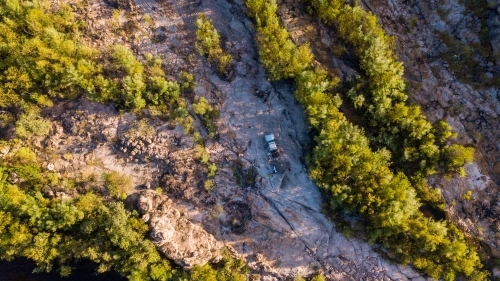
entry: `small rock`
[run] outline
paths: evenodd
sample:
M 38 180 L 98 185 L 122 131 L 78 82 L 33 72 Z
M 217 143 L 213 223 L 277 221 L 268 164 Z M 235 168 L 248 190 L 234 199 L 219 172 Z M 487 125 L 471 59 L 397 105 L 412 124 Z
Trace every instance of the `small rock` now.
M 8 148 L 10 147 L 5 147 L 0 150 L 0 154 L 4 155 L 8 153 L 10 149 Z
M 238 75 L 245 76 L 247 75 L 247 70 L 246 63 L 242 62 L 239 62 L 236 67 L 236 72 Z
M 492 271 L 492 274 L 495 279 L 500 277 L 500 270 L 498 268 L 494 268 Z

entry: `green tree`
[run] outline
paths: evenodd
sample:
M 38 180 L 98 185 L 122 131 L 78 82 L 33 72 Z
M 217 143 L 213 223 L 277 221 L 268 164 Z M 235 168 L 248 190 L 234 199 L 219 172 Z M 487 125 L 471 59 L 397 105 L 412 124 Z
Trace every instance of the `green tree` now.
M 191 281 L 206 281 L 210 280 L 217 281 L 243 281 L 247 280 L 247 275 L 248 271 L 243 260 L 233 258 L 227 249 L 223 247 L 222 252 L 222 259 L 216 264 L 208 264 L 201 266 L 196 266 L 192 269 L 191 274 Z
M 395 155 L 404 156 L 396 158 L 391 166 L 397 171 L 403 171 L 410 177 L 422 175 L 426 176 L 436 173 L 440 159 L 444 152 L 443 145 L 453 134 L 450 126 L 441 120 L 435 127 L 428 121 L 417 106 L 406 104 L 407 96 L 405 92 L 404 69 L 394 52 L 394 39 L 387 35 L 379 23 L 375 15 L 364 10 L 358 5 L 350 6 L 342 0 L 310 0 L 311 8 L 316 11 L 321 20 L 336 27 L 340 37 L 353 47 L 360 60 L 360 67 L 364 74 L 363 78 L 358 78 L 358 83 L 346 93 L 356 108 L 369 120 L 368 124 L 372 130 L 372 146 L 377 147 L 387 147 Z M 448 170 L 453 170 L 452 163 L 444 163 Z
M 285 79 L 294 77 L 298 74 L 305 70 L 311 65 L 312 59 L 312 55 L 307 44 L 297 47 L 291 39 L 287 31 L 281 28 L 279 20 L 275 15 L 277 10 L 277 6 L 275 1 L 258 1 L 246 1 L 245 4 L 251 15 L 254 15 L 257 25 L 257 40 L 260 46 L 259 51 L 259 55 L 261 63 L 268 71 L 271 80 Z
M 461 176 L 465 176 L 464 164 L 469 164 L 473 162 L 474 158 L 474 148 L 470 147 L 466 147 L 457 144 L 453 144 L 445 148 L 444 159 L 448 164 L 448 168 L 453 171 L 458 171 Z
M 197 102 L 193 104 L 193 108 L 196 114 L 200 115 L 202 118 L 204 124 L 212 137 L 215 135 L 215 131 L 216 129 L 214 121 L 219 115 L 219 111 L 212 107 L 204 97 L 199 97 L 201 98 L 198 98 Z

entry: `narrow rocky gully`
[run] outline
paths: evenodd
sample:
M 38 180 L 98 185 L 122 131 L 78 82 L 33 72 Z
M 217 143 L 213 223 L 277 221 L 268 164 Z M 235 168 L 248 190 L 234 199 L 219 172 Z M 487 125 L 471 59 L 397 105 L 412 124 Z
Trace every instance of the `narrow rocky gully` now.
M 385 259 L 371 249 L 370 245 L 357 239 L 347 238 L 336 230 L 334 225 L 321 211 L 322 200 L 318 189 L 309 178 L 304 163 L 304 147 L 308 142 L 308 130 L 302 110 L 294 99 L 292 86 L 285 82 L 270 84 L 263 69 L 259 64 L 252 24 L 246 16 L 243 3 L 239 0 L 193 1 L 187 0 L 173 1 L 135 0 L 139 9 L 153 18 L 163 39 L 161 43 L 152 43 L 145 40 L 141 47 L 143 51 L 163 55 L 168 66 L 177 66 L 177 61 L 183 61 L 178 48 L 190 46 L 186 53 L 193 52 L 196 13 L 203 12 L 209 16 L 224 39 L 226 49 L 236 56 L 233 71 L 226 80 L 222 80 L 203 58 L 191 57 L 189 69 L 195 71 L 197 85 L 195 93 L 220 106 L 220 116 L 217 121 L 217 137 L 206 145 L 212 159 L 219 167 L 216 177 L 216 187 L 211 194 L 201 198 L 196 195 L 179 195 L 180 199 L 176 203 L 184 206 L 191 221 L 202 226 L 218 240 L 231 247 L 246 260 L 253 273 L 261 275 L 261 280 L 284 280 L 291 277 L 306 276 L 323 271 L 329 280 L 424 280 L 421 276 L 409 267 L 395 264 Z M 275 133 L 280 151 L 279 160 L 269 162 L 264 142 L 264 133 Z M 273 173 L 273 167 L 277 167 L 277 173 Z

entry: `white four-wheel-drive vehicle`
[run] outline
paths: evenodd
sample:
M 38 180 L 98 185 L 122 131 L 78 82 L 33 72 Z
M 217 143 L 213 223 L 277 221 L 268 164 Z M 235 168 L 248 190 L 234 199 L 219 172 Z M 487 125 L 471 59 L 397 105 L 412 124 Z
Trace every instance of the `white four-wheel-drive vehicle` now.
M 265 134 L 265 140 L 269 151 L 269 155 L 274 158 L 277 158 L 279 155 L 278 149 L 276 144 L 274 134 L 270 133 L 269 134 Z

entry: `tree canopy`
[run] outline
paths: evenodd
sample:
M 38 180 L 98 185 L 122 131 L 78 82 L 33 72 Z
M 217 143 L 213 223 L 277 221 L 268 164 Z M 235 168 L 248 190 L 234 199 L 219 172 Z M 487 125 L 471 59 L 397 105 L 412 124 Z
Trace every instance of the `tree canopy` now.
M 227 75 L 230 67 L 233 61 L 233 57 L 227 52 L 222 49 L 221 44 L 220 36 L 218 32 L 214 26 L 209 18 L 205 14 L 199 13 L 196 22 L 196 27 L 197 25 L 196 36 L 197 40 L 196 44 L 196 48 L 200 54 L 206 56 L 210 62 L 214 63 L 219 74 L 223 75 Z

